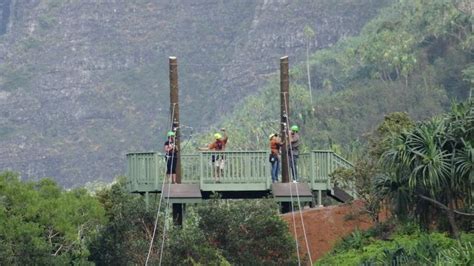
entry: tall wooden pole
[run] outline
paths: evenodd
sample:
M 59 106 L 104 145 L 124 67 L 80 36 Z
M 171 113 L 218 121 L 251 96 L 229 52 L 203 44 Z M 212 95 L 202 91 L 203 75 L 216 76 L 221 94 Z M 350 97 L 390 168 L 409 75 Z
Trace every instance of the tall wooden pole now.
M 282 158 L 281 162 L 282 166 L 282 183 L 288 183 L 289 181 L 288 153 L 287 148 L 289 139 L 288 136 L 288 129 L 289 125 L 287 125 L 289 114 L 289 66 L 288 55 L 280 58 L 280 93 L 281 125 L 281 136 L 284 143 L 282 147 Z
M 173 129 L 175 132 L 175 144 L 178 151 L 176 161 L 177 159 L 176 174 L 176 181 L 179 185 L 181 182 L 181 164 L 180 155 L 181 151 L 180 146 L 180 133 L 179 110 L 179 98 L 178 77 L 178 73 L 177 58 L 172 55 L 169 59 L 169 67 L 170 89 L 170 114 L 172 121 Z

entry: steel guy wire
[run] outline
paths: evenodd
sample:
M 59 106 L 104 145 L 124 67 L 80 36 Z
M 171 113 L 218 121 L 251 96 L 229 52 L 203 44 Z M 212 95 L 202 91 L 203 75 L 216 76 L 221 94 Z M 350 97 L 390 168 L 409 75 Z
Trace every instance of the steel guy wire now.
M 299 246 L 296 227 L 296 222 L 294 212 L 293 194 L 291 184 L 290 182 L 290 191 L 291 207 L 291 211 L 293 223 L 293 226 L 295 237 L 296 250 L 298 261 L 298 265 L 301 265 L 301 260 L 299 252 Z M 284 139 L 286 150 L 286 156 L 288 156 L 288 143 L 289 139 L 287 127 L 288 120 L 287 112 L 285 112 L 289 109 L 285 109 L 284 114 L 286 117 L 286 123 L 282 126 L 284 126 Z M 287 158 L 286 162 L 287 166 L 287 171 L 290 167 L 289 163 Z
M 149 248 L 145 265 L 148 265 L 148 263 L 152 248 L 154 239 L 155 237 L 157 226 L 162 203 L 164 191 L 165 181 L 167 178 L 167 169 L 165 169 L 165 174 L 163 179 L 160 197 L 158 208 L 155 220 L 153 232 L 152 237 Z M 172 122 L 174 119 L 174 114 L 176 103 L 173 103 L 172 114 L 170 118 L 170 128 L 172 128 Z M 166 163 L 168 163 L 169 157 L 166 157 Z M 169 199 L 169 192 L 168 194 L 168 201 Z M 160 262 L 161 260 L 161 253 L 160 255 Z M 165 214 L 165 220 L 166 218 L 166 212 Z M 174 152 L 173 154 L 172 158 L 173 156 L 174 158 Z
M 298 205 L 300 216 L 301 221 L 306 244 L 307 250 L 309 256 L 310 264 L 313 265 L 312 261 L 311 254 L 307 237 L 305 227 L 304 221 L 302 213 L 300 200 L 298 188 L 298 183 L 295 183 L 298 203 Z M 287 145 L 288 144 L 290 148 L 291 152 L 293 170 L 292 171 L 292 176 L 294 172 L 295 177 L 294 175 L 295 181 L 297 178 L 297 173 L 294 162 L 294 154 L 292 150 L 292 146 L 291 141 L 288 141 Z M 283 93 L 285 106 L 285 112 L 287 112 L 288 108 L 287 104 L 286 93 Z M 289 118 L 287 113 L 286 116 L 287 128 L 289 125 Z M 290 188 L 290 192 L 291 194 L 291 190 Z M 287 134 L 289 133 L 284 133 Z

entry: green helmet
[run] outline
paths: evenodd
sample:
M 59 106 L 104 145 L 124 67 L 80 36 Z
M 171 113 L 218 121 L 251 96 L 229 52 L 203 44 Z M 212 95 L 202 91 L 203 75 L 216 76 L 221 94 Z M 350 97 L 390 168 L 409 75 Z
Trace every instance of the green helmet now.
M 174 137 L 175 136 L 175 132 L 171 131 L 170 130 L 167 134 L 168 137 Z
M 215 139 L 221 139 L 222 137 L 223 136 L 219 133 L 215 133 L 217 134 L 214 134 Z
M 297 125 L 293 125 L 292 127 L 291 125 L 291 131 L 298 132 L 299 131 L 299 127 Z

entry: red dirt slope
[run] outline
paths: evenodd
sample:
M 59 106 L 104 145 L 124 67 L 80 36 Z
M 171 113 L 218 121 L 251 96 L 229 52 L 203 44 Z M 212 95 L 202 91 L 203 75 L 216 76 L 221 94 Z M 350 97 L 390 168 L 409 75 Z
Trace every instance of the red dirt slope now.
M 353 203 L 335 206 L 308 209 L 301 211 L 303 218 L 307 237 L 313 262 L 320 258 L 334 247 L 337 241 L 349 234 L 358 228 L 362 230 L 368 229 L 373 225 L 370 218 L 366 215 L 358 215 L 363 205 L 359 200 Z M 306 255 L 307 251 L 301 219 L 300 212 L 295 212 L 294 216 L 299 245 L 299 250 L 301 255 Z M 290 232 L 294 237 L 293 216 L 291 213 L 283 214 L 283 219 L 289 223 Z

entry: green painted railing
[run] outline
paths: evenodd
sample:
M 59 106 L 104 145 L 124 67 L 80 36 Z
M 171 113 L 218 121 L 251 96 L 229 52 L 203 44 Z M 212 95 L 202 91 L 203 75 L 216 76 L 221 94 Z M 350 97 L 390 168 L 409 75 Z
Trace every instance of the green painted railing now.
M 320 190 L 331 189 L 333 184 L 332 183 L 330 175 L 333 172 L 338 168 L 351 168 L 354 166 L 339 155 L 329 150 L 314 150 L 307 156 L 311 157 L 308 164 L 302 165 L 300 167 L 307 168 L 311 175 L 310 183 L 313 190 Z
M 227 151 L 223 152 L 203 152 L 191 155 L 181 155 L 182 183 L 200 184 L 201 189 L 207 191 L 269 190 L 271 185 L 270 165 L 267 151 Z M 130 190 L 138 192 L 160 191 L 166 172 L 166 163 L 165 158 L 162 154 L 150 152 L 148 153 L 133 153 L 127 154 L 127 173 Z M 298 161 L 298 175 L 301 182 L 308 182 L 313 190 L 324 190 L 331 189 L 332 185 L 330 175 L 334 170 L 340 167 L 348 168 L 353 166 L 349 162 L 333 152 L 316 150 L 308 153 L 300 154 Z M 224 158 L 224 168 L 216 173 L 216 162 Z
M 203 190 L 267 190 L 270 186 L 270 165 L 268 161 L 268 152 L 264 151 L 227 151 L 225 152 L 204 152 L 200 153 L 201 169 L 201 174 L 200 185 Z M 222 170 L 216 166 L 224 163 Z

